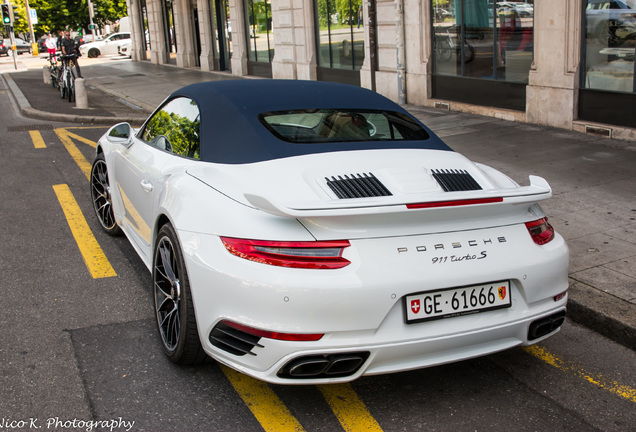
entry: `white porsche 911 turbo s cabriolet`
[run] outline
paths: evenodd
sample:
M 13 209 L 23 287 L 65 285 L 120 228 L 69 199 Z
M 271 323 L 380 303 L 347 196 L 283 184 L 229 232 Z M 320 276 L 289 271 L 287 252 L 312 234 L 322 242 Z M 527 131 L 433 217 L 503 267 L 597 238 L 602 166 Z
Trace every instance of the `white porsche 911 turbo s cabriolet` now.
M 190 85 L 170 95 L 137 131 L 125 123 L 114 126 L 99 140 L 91 175 L 91 194 L 97 218 L 105 231 L 114 235 L 124 233 L 152 274 L 157 325 L 165 353 L 174 363 L 187 364 L 199 363 L 208 356 L 243 373 L 272 383 L 293 384 L 346 382 L 365 375 L 403 371 L 462 360 L 537 342 L 557 332 L 565 318 L 568 283 L 568 249 L 562 237 L 554 231 L 538 203 L 553 195 L 546 180 L 530 175 L 529 185 L 521 186 L 500 172 L 455 153 L 428 128 L 395 103 L 369 90 L 345 85 L 312 81 L 237 80 Z

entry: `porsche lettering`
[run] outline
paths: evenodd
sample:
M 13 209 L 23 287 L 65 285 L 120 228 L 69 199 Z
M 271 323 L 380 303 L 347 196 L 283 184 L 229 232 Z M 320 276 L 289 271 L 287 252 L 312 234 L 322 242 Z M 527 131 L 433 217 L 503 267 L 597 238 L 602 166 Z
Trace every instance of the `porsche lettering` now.
M 437 251 L 451 249 L 458 249 L 468 247 L 475 247 L 506 243 L 507 241 L 506 236 L 499 236 L 494 238 L 485 238 L 481 240 L 470 240 L 463 242 L 440 243 L 429 245 L 419 245 L 413 248 L 417 252 Z M 398 247 L 397 250 L 398 254 L 410 252 L 408 247 Z

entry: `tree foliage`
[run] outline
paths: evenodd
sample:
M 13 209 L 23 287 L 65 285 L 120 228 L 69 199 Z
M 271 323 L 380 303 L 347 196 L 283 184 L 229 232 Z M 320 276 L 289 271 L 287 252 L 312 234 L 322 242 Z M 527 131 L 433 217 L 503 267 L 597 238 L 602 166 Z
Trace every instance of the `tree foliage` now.
M 331 26 L 336 25 L 347 24 L 352 25 L 357 24 L 358 10 L 362 4 L 362 0 L 318 0 L 318 6 L 319 24 L 321 29 L 326 29 L 328 19 L 330 19 Z
M 87 0 L 29 0 L 29 7 L 37 11 L 38 24 L 34 24 L 33 28 L 36 38 L 49 32 L 56 33 L 61 30 L 81 31 L 88 31 L 90 21 Z M 92 0 L 94 15 L 93 23 L 100 27 L 115 21 L 122 17 L 127 16 L 126 0 Z M 29 31 L 25 8 L 25 2 L 21 0 L 9 0 L 16 6 L 15 11 L 14 30 L 16 34 L 28 34 Z

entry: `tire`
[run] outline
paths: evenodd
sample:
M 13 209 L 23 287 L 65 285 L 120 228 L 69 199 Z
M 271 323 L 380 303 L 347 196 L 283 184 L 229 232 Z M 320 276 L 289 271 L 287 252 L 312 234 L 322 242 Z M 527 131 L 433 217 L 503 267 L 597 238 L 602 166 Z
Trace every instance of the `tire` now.
M 69 78 L 67 93 L 68 91 L 68 101 L 70 102 L 74 102 L 75 100 L 75 78 L 73 74 L 74 73 L 70 73 L 68 78 Z
M 66 98 L 67 94 L 67 91 L 66 86 L 64 82 L 64 77 L 62 76 L 61 75 L 58 84 L 58 86 L 60 93 L 61 98 Z
M 164 352 L 172 362 L 183 365 L 192 365 L 201 363 L 207 359 L 200 342 L 185 263 L 176 233 L 170 224 L 166 224 L 160 229 L 155 246 L 153 262 L 153 290 L 156 321 Z
M 13 50 L 9 48 L 6 53 L 8 57 L 12 57 L 13 55 Z
M 95 213 L 102 229 L 108 234 L 112 236 L 118 236 L 122 234 L 122 230 L 116 223 L 112 206 L 112 196 L 110 189 L 107 167 L 103 154 L 99 153 L 95 159 L 92 166 L 90 178 L 91 197 Z
M 100 53 L 99 49 L 95 48 L 91 48 L 88 52 L 87 54 L 89 58 L 95 58 L 99 56 L 100 54 Z

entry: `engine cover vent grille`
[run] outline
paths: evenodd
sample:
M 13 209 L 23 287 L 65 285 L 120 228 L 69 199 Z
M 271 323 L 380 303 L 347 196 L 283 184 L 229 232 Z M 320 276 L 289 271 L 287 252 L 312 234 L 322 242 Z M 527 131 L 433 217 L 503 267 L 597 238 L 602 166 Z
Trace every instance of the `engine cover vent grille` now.
M 481 190 L 482 188 L 466 170 L 432 170 L 432 175 L 442 188 L 447 192 L 462 191 Z
M 339 199 L 361 198 L 368 197 L 392 196 L 392 193 L 371 173 L 364 173 L 362 174 L 354 174 L 335 177 L 333 175 L 331 178 L 325 177 L 327 184 L 333 192 L 337 195 Z

